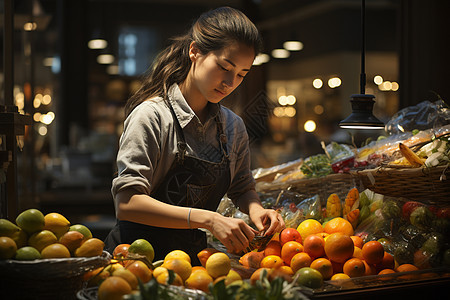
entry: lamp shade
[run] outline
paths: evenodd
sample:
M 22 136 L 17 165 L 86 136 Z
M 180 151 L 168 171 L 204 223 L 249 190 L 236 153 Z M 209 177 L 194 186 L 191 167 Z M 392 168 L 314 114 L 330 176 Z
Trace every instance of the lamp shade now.
M 340 122 L 339 125 L 341 128 L 354 129 L 384 129 L 384 123 L 379 120 L 373 115 L 372 111 L 375 101 L 373 100 L 375 97 L 374 95 L 366 94 L 355 94 L 351 96 L 352 113 L 345 119 Z

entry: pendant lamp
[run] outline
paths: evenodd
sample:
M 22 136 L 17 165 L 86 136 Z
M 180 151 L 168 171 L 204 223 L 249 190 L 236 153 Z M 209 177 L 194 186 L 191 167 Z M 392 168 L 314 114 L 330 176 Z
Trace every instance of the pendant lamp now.
M 361 15 L 362 40 L 361 55 L 361 63 L 360 86 L 360 94 L 351 95 L 352 113 L 338 124 L 341 128 L 352 129 L 384 129 L 384 123 L 377 119 L 372 112 L 375 101 L 374 102 L 375 95 L 365 94 L 365 84 L 366 80 L 365 67 L 365 0 L 362 0 Z

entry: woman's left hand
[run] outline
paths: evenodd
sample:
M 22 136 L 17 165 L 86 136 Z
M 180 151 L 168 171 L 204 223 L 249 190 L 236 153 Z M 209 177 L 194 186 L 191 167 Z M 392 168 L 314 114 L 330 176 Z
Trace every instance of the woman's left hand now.
M 275 233 L 280 231 L 285 228 L 285 224 L 283 219 L 279 213 L 272 209 L 266 209 L 261 206 L 257 207 L 253 207 L 249 212 L 250 218 L 255 225 L 259 231 L 264 231 L 264 235 L 271 235 Z

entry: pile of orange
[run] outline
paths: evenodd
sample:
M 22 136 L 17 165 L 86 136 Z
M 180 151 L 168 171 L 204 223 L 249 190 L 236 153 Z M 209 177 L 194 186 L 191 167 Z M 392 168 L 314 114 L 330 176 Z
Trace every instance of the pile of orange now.
M 363 276 L 410 271 L 418 268 L 412 265 L 395 266 L 394 257 L 383 249 L 383 245 L 377 241 L 370 241 L 365 243 L 361 237 L 355 235 L 352 225 L 345 218 L 337 217 L 322 225 L 319 221 L 312 219 L 305 220 L 296 228 L 286 228 L 269 242 L 263 251 L 252 251 L 242 256 L 239 261 L 243 266 L 255 269 L 251 277 L 251 283 L 257 279 L 262 270 L 267 270 L 271 275 L 275 272 L 284 276 L 290 275 L 291 280 L 295 274 L 308 277 L 297 282 L 301 284 L 312 282 L 313 277 L 317 278 L 317 274 L 308 269 L 318 270 L 323 280 L 337 280 Z

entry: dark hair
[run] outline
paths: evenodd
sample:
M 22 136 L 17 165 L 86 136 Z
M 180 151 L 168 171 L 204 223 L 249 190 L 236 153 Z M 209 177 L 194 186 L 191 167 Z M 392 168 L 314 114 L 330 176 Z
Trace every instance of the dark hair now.
M 247 16 L 240 11 L 229 7 L 221 7 L 216 9 L 203 13 L 194 23 L 189 31 L 184 35 L 172 39 L 172 43 L 160 53 L 153 63 L 150 72 L 136 93 L 130 97 L 125 107 L 125 113 L 127 117 L 135 107 L 147 99 L 157 96 L 166 97 L 169 88 L 172 84 L 183 82 L 186 78 L 190 69 L 191 63 L 189 56 L 189 48 L 191 43 L 195 41 L 198 48 L 203 54 L 222 49 L 230 45 L 235 42 L 238 42 L 253 48 L 256 56 L 261 50 L 262 42 L 258 31 L 255 25 L 249 20 Z

